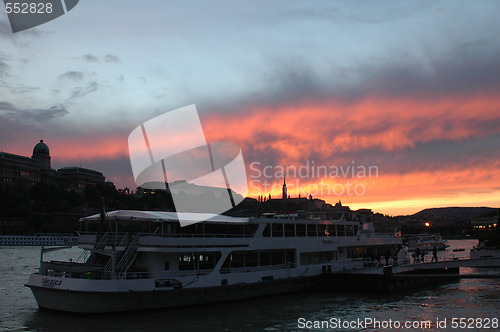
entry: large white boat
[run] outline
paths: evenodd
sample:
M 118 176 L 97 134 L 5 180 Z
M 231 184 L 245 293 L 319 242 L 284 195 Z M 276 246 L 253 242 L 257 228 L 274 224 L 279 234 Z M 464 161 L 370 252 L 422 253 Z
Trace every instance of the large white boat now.
M 375 234 L 371 223 L 356 221 L 354 213 L 342 212 L 334 220 L 312 214 L 303 216 L 289 215 L 290 219 L 279 218 L 272 214 L 262 218 L 237 218 L 219 216 L 181 228 L 176 214 L 171 212 L 133 211 L 120 210 L 109 213 L 104 225 L 99 220 L 99 214 L 81 219 L 82 229 L 79 246 L 85 250 L 83 258 L 73 262 L 43 261 L 43 251 L 39 271 L 31 276 L 26 286 L 31 288 L 40 308 L 53 310 L 82 313 L 98 313 L 163 308 L 240 299 L 304 290 L 313 287 L 322 273 L 341 271 L 351 271 L 363 267 L 389 252 L 395 253 L 402 239 L 393 234 Z M 107 223 L 112 232 L 91 232 L 93 227 L 102 229 Z

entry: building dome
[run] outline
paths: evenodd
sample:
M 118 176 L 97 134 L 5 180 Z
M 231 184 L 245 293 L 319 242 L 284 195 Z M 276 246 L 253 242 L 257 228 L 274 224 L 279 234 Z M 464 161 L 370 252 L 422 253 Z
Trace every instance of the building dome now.
M 47 145 L 42 141 L 42 138 L 38 144 L 37 143 L 33 150 L 33 155 L 50 155 L 49 149 Z

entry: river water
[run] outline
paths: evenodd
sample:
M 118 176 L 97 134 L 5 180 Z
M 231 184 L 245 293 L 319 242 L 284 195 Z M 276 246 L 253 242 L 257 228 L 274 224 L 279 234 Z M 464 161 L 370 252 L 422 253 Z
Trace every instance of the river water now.
M 38 266 L 40 257 L 40 247 L 0 247 L 0 330 L 13 331 L 224 331 L 330 331 L 338 330 L 351 331 L 399 331 L 407 327 L 412 331 L 424 329 L 450 331 L 468 330 L 487 331 L 500 330 L 500 279 L 466 279 L 416 290 L 407 291 L 394 295 L 367 295 L 320 292 L 300 293 L 227 303 L 184 308 L 120 314 L 90 315 L 76 315 L 39 311 L 31 291 L 23 285 Z M 476 240 L 452 240 L 446 252 L 439 252 L 440 256 L 449 255 L 466 256 Z M 73 248 L 47 254 L 52 259 L 78 258 L 81 249 Z M 489 268 L 476 269 L 462 268 L 461 273 L 498 273 L 500 270 Z M 456 248 L 465 248 L 464 252 L 452 252 Z

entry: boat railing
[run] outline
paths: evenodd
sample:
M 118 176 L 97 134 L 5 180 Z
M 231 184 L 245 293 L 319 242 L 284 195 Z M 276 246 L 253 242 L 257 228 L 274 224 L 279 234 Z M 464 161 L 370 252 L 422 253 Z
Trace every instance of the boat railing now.
M 139 237 L 137 234 L 132 240 L 121 257 L 120 260 L 116 266 L 117 270 L 126 272 L 126 271 L 133 260 L 134 255 L 135 256 L 138 245 L 138 241 Z
M 120 272 L 115 274 L 118 279 L 127 279 L 125 280 L 138 279 L 165 278 L 184 277 L 197 276 L 209 274 L 212 270 L 199 270 L 195 271 L 185 271 L 153 272 Z M 77 274 L 69 272 L 48 270 L 41 275 L 44 275 L 54 277 L 72 278 L 83 279 L 88 279 L 101 280 L 112 279 L 112 275 L 103 271 L 95 271 L 91 273 Z
M 76 262 L 79 263 L 86 263 L 89 258 L 91 254 L 91 251 L 87 250 L 83 250 L 77 259 Z
M 389 263 L 390 266 L 394 266 L 402 268 L 407 268 L 407 270 L 412 270 L 417 265 L 443 262 L 458 261 L 466 261 L 470 259 L 469 257 L 462 255 L 448 254 L 450 255 L 439 255 L 438 260 L 433 260 L 431 255 L 426 254 L 422 257 L 411 257 L 414 255 L 410 255 L 402 262 L 398 261 L 393 258 L 392 263 Z M 383 269 L 386 266 L 384 257 L 379 260 L 364 257 L 364 261 L 365 263 L 364 267 L 373 267 L 379 270 Z
M 279 269 L 292 268 L 296 267 L 296 263 L 288 263 L 288 264 L 266 265 L 267 266 L 246 267 L 221 268 L 220 271 L 221 274 L 235 273 L 246 272 L 252 272 L 261 271 L 274 270 Z
M 121 279 L 131 280 L 132 279 L 143 279 L 162 278 L 166 278 L 193 277 L 203 275 L 207 275 L 213 271 L 211 268 L 206 270 L 197 270 L 175 271 L 148 272 L 124 272 L 118 273 L 118 278 Z
M 254 234 L 202 234 L 190 233 L 182 234 L 184 233 L 169 234 L 147 233 L 107 233 L 99 240 L 98 247 L 111 246 L 122 246 L 122 242 L 125 237 L 132 235 L 137 235 L 140 237 L 167 238 L 250 238 L 254 236 Z M 82 232 L 80 237 L 79 244 L 92 246 L 96 243 L 96 238 L 95 233 L 88 233 Z M 125 243 L 125 247 L 126 245 L 129 243 Z
M 385 238 L 383 239 L 395 238 L 395 235 L 392 233 L 360 233 L 362 234 L 364 238 Z
M 182 238 L 249 238 L 254 237 L 254 234 L 229 233 L 225 234 L 219 233 L 214 234 L 210 234 L 204 233 L 205 234 L 191 233 L 161 234 L 145 233 L 140 234 L 143 236 L 165 237 Z

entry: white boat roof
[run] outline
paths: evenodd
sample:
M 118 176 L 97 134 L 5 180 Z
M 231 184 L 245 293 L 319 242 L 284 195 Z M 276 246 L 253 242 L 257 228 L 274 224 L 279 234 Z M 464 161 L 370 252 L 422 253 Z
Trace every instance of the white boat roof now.
M 130 221 L 149 221 L 154 222 L 175 221 L 179 220 L 177 212 L 151 211 L 123 210 L 114 210 L 106 213 L 106 218 L 111 220 Z M 191 213 L 183 212 L 181 216 L 182 221 L 187 222 L 192 221 L 193 223 L 201 221 L 233 223 L 244 223 L 248 222 L 249 218 L 240 218 L 208 213 Z M 90 215 L 79 219 L 80 222 L 93 221 L 100 221 L 100 214 Z

